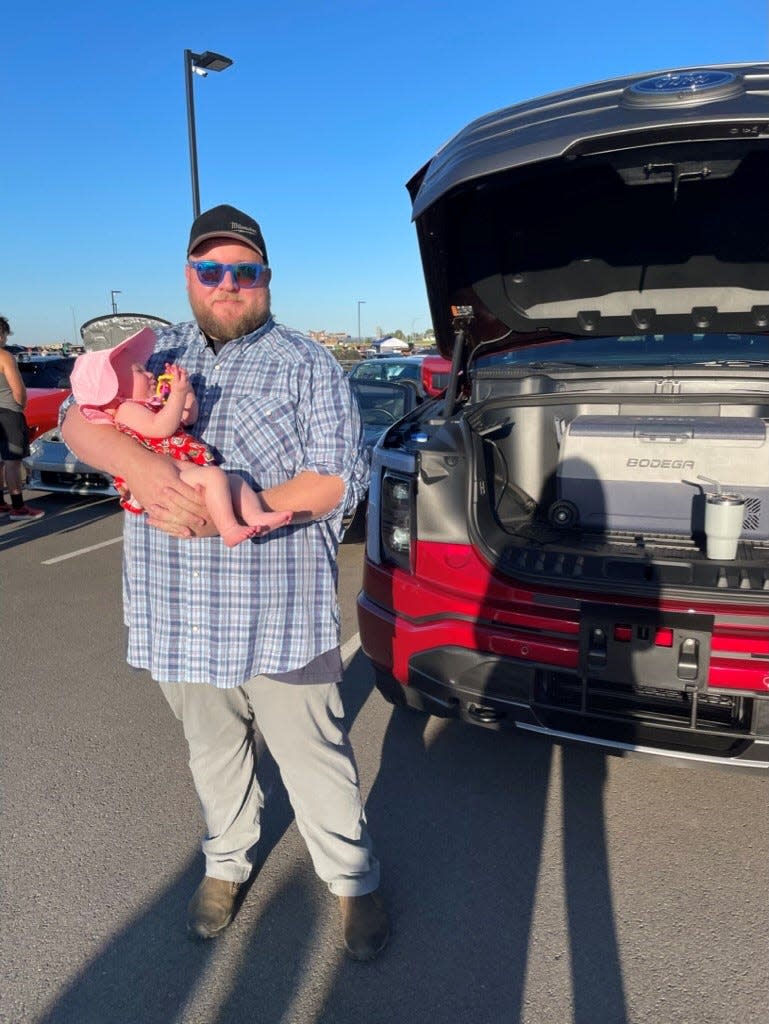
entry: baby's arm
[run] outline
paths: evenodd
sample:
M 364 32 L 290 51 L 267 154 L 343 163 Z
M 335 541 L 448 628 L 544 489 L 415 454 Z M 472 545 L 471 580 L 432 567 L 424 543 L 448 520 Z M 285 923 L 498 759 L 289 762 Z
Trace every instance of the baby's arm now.
M 195 423 L 198 417 L 199 407 L 194 391 L 190 388 L 182 413 L 181 422 L 182 426 L 188 426 Z
M 161 416 L 161 425 L 168 428 L 168 432 L 155 435 L 156 436 L 171 436 L 180 425 L 188 425 L 194 423 L 198 414 L 198 406 L 196 397 L 191 385 L 187 371 L 174 364 L 166 364 L 165 371 L 170 376 L 169 393 L 164 405 L 156 417 Z
M 115 420 L 146 437 L 171 437 L 181 424 L 184 410 L 191 389 L 187 372 L 181 368 L 167 364 L 166 370 L 171 378 L 169 394 L 164 405 L 154 411 L 137 402 L 124 402 L 119 406 L 115 415 Z
M 167 415 L 168 405 L 164 406 L 157 413 L 147 408 L 139 402 L 125 401 L 117 409 L 115 415 L 115 421 L 127 427 L 145 437 L 170 437 L 179 426 L 181 417 L 178 411 L 175 416 Z

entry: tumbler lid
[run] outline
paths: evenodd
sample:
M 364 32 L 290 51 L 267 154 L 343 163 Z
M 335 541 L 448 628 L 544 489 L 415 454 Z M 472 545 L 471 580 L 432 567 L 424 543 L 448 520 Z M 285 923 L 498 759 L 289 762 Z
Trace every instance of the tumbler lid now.
M 730 506 L 741 505 L 745 503 L 745 498 L 741 495 L 734 493 L 719 493 L 706 495 L 708 504 L 728 505 Z

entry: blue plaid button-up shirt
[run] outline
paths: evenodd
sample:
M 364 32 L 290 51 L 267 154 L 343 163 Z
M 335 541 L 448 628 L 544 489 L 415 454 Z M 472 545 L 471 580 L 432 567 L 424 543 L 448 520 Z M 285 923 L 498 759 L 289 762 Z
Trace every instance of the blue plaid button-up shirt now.
M 340 365 L 330 353 L 310 339 L 270 320 L 259 331 L 227 344 L 215 355 L 195 322 L 157 330 L 157 346 L 148 366 L 157 373 L 170 361 L 188 370 L 199 404 L 199 418 L 189 431 L 208 443 L 223 469 L 241 474 L 256 489 L 272 488 L 306 470 L 340 476 L 347 485 L 342 503 L 325 518 L 307 524 L 291 525 L 228 549 L 218 537 L 181 540 L 147 526 L 143 516 L 125 515 L 123 576 L 129 664 L 148 670 L 158 682 L 207 682 L 219 687 L 235 687 L 257 674 L 284 673 L 301 667 L 339 644 L 336 558 L 343 514 L 357 506 L 368 484 L 368 459 L 363 446 L 358 409 Z

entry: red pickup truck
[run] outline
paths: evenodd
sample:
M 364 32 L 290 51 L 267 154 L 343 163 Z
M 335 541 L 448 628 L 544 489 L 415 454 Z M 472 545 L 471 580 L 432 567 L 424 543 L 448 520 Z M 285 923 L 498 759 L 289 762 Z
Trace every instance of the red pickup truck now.
M 373 451 L 363 586 L 357 602 L 361 640 L 386 699 L 435 715 L 601 747 L 753 769 L 769 768 L 769 300 L 769 148 L 764 111 L 769 108 L 769 63 L 746 63 L 636 75 L 588 85 L 498 110 L 464 128 L 421 167 L 408 183 L 437 344 L 452 369 L 430 387 L 446 386 L 444 396 L 423 402 L 386 431 Z

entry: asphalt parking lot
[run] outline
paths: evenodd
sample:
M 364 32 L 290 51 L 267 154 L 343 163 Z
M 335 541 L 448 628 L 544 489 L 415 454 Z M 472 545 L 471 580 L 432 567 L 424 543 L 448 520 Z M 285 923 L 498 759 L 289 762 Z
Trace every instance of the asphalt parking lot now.
M 152 680 L 124 666 L 120 606 L 121 516 L 114 501 L 27 495 L 48 514 L 37 523 L 1 524 L 3 665 L 0 764 L 3 782 L 0 1021 L 10 1024 L 170 1024 L 401 1022 L 405 1021 L 549 1024 L 750 1024 L 766 1019 L 769 972 L 766 955 L 769 831 L 766 780 L 750 775 L 553 745 L 537 737 L 489 731 L 392 709 L 374 690 L 371 670 L 358 649 L 354 602 L 363 559 L 360 541 L 343 544 L 340 560 L 345 705 L 396 930 L 390 947 L 374 965 L 351 965 L 340 952 L 335 901 L 315 878 L 273 762 L 263 751 L 259 774 L 268 797 L 253 883 L 233 925 L 218 941 L 196 946 L 184 938 L 184 909 L 202 871 L 197 800 L 188 779 L 184 741 Z

